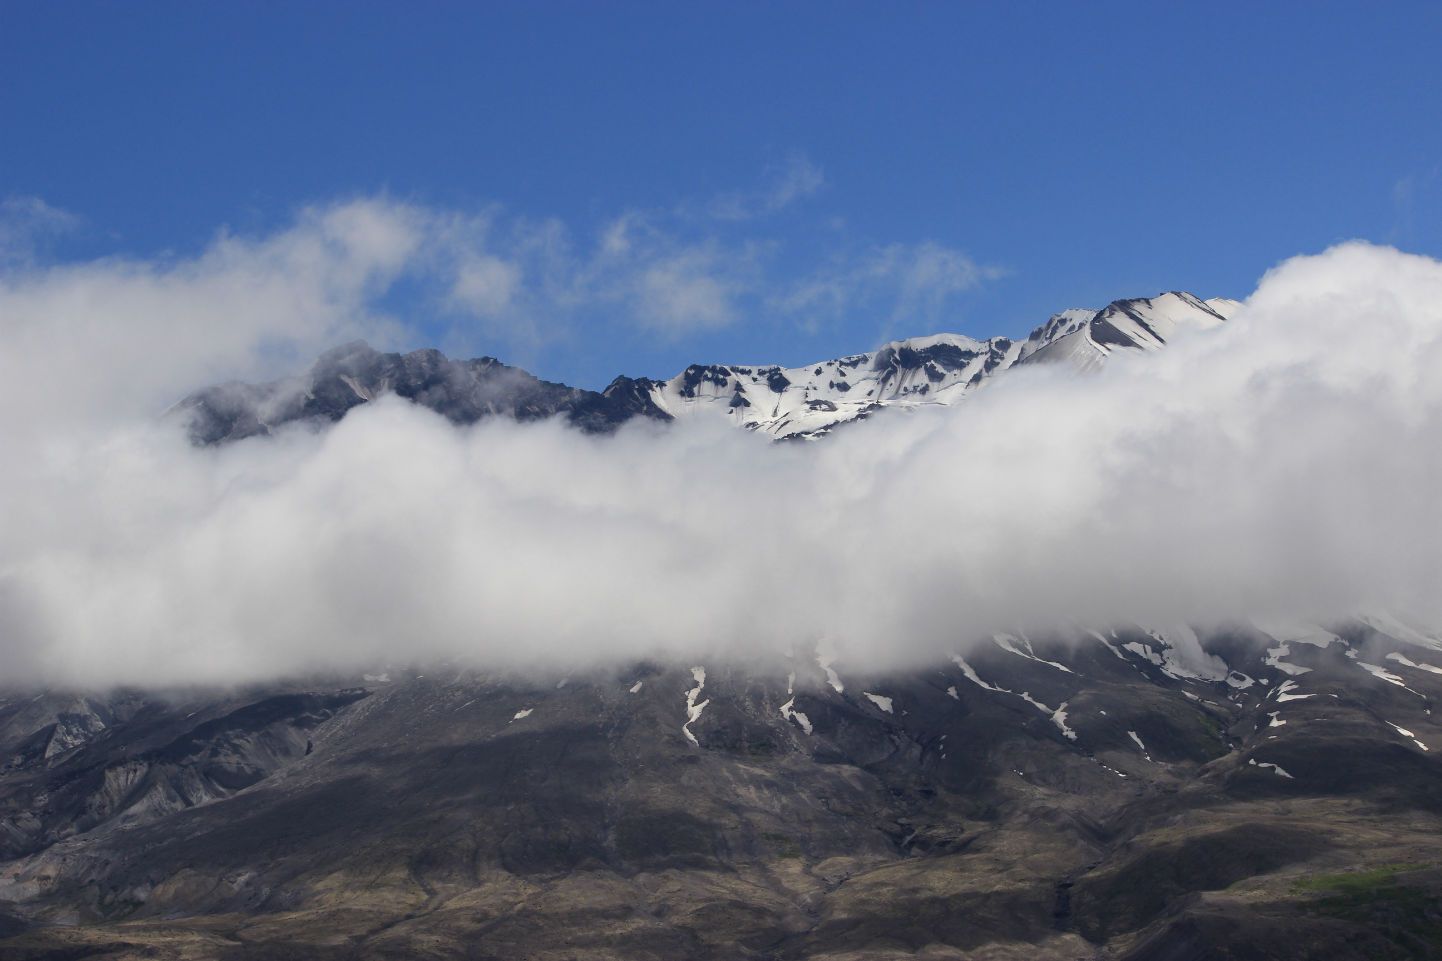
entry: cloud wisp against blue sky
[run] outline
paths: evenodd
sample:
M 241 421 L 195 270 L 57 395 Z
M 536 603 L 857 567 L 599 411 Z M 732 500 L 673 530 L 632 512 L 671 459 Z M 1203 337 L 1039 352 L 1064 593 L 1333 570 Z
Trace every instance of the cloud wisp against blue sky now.
M 0 13 L 0 188 L 12 223 L 27 203 L 74 218 L 68 234 L 50 233 L 46 255 L 58 262 L 200 257 L 222 225 L 235 238 L 277 237 L 305 210 L 376 198 L 454 218 L 488 238 L 449 290 L 408 280 L 387 301 L 424 339 L 524 363 L 549 378 L 598 387 L 616 373 L 667 377 L 690 361 L 803 363 L 872 347 L 882 336 L 949 329 L 978 336 L 1021 334 L 1055 310 L 1182 288 L 1204 296 L 1243 296 L 1273 263 L 1356 238 L 1442 256 L 1442 194 L 1428 187 L 1442 144 L 1432 107 L 1442 83 L 1442 10 L 1432 4 L 1287 3 L 1163 8 L 1130 0 L 1074 5 L 624 3 L 349 5 L 262 2 L 220 6 L 147 0 L 137 3 L 8 4 Z M 608 260 L 605 239 L 626 223 L 629 257 Z
M 83 263 L 44 262 L 36 245 L 37 229 L 65 223 L 67 216 L 37 200 L 15 204 L 11 228 L 0 214 L 0 236 L 12 238 L 10 280 L 17 290 L 70 291 L 76 282 L 110 285 L 121 300 L 150 284 L 203 286 L 219 269 L 251 263 L 277 268 L 270 276 L 231 275 L 231 289 L 207 291 L 194 316 L 167 336 L 205 336 L 208 325 L 248 329 L 233 315 L 253 311 L 279 318 L 266 290 L 278 279 L 305 286 L 314 306 L 301 316 L 329 318 L 322 324 L 272 330 L 272 360 L 299 365 L 337 336 L 341 316 L 392 349 L 436 344 L 456 354 L 491 353 L 520 364 L 579 352 L 596 342 L 646 343 L 680 357 L 703 335 L 726 336 L 764 316 L 778 330 L 832 331 L 863 311 L 872 317 L 869 341 L 894 332 L 943 324 L 962 295 L 1002 273 L 934 242 L 833 247 L 788 275 L 781 241 L 734 236 L 730 220 L 681 210 L 623 211 L 584 235 L 557 218 L 536 222 L 494 206 L 473 212 L 444 210 L 377 196 L 305 208 L 273 233 L 246 237 L 223 230 L 194 256 L 171 255 L 146 261 L 110 257 Z M 160 340 L 123 324 L 101 329 L 97 321 L 84 334 L 111 350 L 131 335 L 153 350 Z M 584 387 L 600 388 L 622 368 L 577 378 Z M 756 193 L 763 205 L 796 188 L 784 183 Z M 215 369 L 202 366 L 191 377 L 214 377 Z

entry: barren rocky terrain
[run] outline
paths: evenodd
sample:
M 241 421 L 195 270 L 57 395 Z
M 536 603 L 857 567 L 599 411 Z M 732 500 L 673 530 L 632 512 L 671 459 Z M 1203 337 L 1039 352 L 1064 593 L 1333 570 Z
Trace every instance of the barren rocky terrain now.
M 1045 640 L 1000 635 L 922 672 L 868 677 L 807 656 L 768 666 L 638 664 L 596 677 L 484 675 L 438 664 L 247 691 L 13 695 L 0 708 L 6 767 L 0 778 L 4 958 L 870 959 L 879 958 L 1417 958 L 1442 952 L 1442 783 L 1432 751 L 1442 740 L 1430 710 L 1442 686 L 1442 644 L 1427 636 L 1356 622 L 1286 643 L 1244 627 L 1202 636 L 1204 661 L 1177 636 L 1140 630 Z

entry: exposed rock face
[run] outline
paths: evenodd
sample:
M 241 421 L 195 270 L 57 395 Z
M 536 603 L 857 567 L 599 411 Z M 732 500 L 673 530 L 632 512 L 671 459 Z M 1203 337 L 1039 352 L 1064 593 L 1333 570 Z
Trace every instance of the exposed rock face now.
M 1020 363 L 1063 362 L 1089 368 L 1116 351 L 1161 348 L 1178 330 L 1218 325 L 1240 305 L 1225 299 L 1202 301 L 1188 294 L 1170 293 L 1151 299 L 1118 301 L 1101 311 L 1072 310 L 1056 315 L 1020 343 L 999 336 L 984 342 L 951 333 L 893 342 L 875 351 L 791 369 L 769 366 L 693 365 L 667 381 L 618 377 L 602 394 L 543 381 L 488 357 L 464 361 L 450 360 L 432 349 L 403 354 L 379 353 L 360 341 L 324 353 L 304 376 L 262 385 L 232 383 L 201 390 L 176 406 L 190 421 L 191 438 L 200 445 L 257 436 L 294 421 L 335 422 L 351 409 L 389 391 L 429 408 L 458 424 L 470 424 L 493 414 L 528 421 L 560 416 L 586 432 L 608 432 L 636 416 L 666 421 L 675 417 L 722 416 L 739 426 L 781 438 L 815 437 L 886 408 L 956 403 L 994 376 Z
M 1196 635 L 1136 629 L 1046 640 L 999 634 L 913 675 L 866 676 L 808 654 L 770 666 L 639 664 L 593 677 L 523 678 L 393 666 L 365 677 L 223 695 L 9 698 L 0 707 L 8 767 L 0 777 L 0 900 L 7 914 L 4 958 L 139 956 L 187 958 L 934 958 L 1425 957 L 1442 920 L 1442 783 L 1434 756 L 1442 730 L 1429 711 L 1442 688 L 1442 640 L 1379 621 Z M 47 755 L 32 748 L 83 702 L 89 712 L 72 745 Z
M 335 422 L 351 409 L 386 393 L 393 393 L 437 412 L 456 424 L 470 424 L 494 414 L 525 422 L 559 416 L 586 432 L 606 432 L 634 416 L 668 419 L 645 395 L 619 380 L 603 394 L 547 382 L 488 357 L 462 361 L 450 360 L 436 350 L 419 350 L 404 355 L 378 352 L 363 342 L 354 342 L 324 353 L 304 376 L 261 385 L 234 383 L 215 386 L 192 395 L 177 405 L 177 411 L 189 417 L 191 439 L 198 444 L 212 444 L 264 434 L 283 424 L 298 421 Z
M 1085 368 L 1098 365 L 1117 350 L 1150 350 L 1160 348 L 1181 329 L 1202 329 L 1220 324 L 1241 305 L 1226 299 L 1202 301 L 1188 294 L 1170 293 L 1151 299 L 1118 301 L 1101 311 L 1073 310 L 1057 314 L 1020 343 L 1001 336 L 982 341 L 959 335 L 944 334 L 893 342 L 873 351 L 795 368 L 707 365 L 694 365 L 671 380 L 647 384 L 654 406 L 674 417 L 725 416 L 739 426 L 786 439 L 820 436 L 846 423 L 864 419 L 883 409 L 957 403 L 992 378 L 1021 363 L 1064 362 Z

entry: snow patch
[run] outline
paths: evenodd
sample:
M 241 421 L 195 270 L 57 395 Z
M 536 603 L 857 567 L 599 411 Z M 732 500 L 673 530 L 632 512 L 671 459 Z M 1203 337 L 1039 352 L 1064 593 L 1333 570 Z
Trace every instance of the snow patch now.
M 1289 656 L 1291 652 L 1289 644 L 1283 643 L 1277 647 L 1268 649 L 1265 664 L 1289 675 L 1297 675 L 1311 672 L 1311 668 L 1284 662 L 1282 658 Z
M 512 722 L 522 719 L 533 713 L 534 708 L 528 708 L 518 711 L 513 715 Z
M 863 696 L 870 700 L 880 709 L 890 714 L 894 713 L 893 710 L 893 699 L 891 698 L 863 691 Z
M 835 657 L 829 646 L 823 642 L 817 646 L 817 660 L 819 665 L 825 673 L 829 684 L 838 693 L 844 693 L 844 686 L 832 666 Z
M 1151 758 L 1141 738 L 1135 731 L 1129 730 L 1127 733 L 1132 740 L 1134 741 L 1145 758 L 1150 762 Z
M 1404 666 L 1429 672 L 1436 674 L 1442 674 L 1442 668 L 1428 664 L 1413 662 L 1405 656 L 1397 652 L 1387 653 L 1385 658 L 1396 662 Z
M 1400 734 L 1410 739 L 1423 751 L 1429 751 L 1429 748 L 1414 735 L 1413 732 L 1391 722 L 1385 722 L 1390 726 L 1396 730 Z
M 808 717 L 804 713 L 794 710 L 794 697 L 793 697 L 780 707 L 780 713 L 784 718 L 797 724 L 801 727 L 806 734 L 810 735 L 813 729 Z
M 984 689 L 1002 693 L 1012 693 L 990 684 L 982 680 L 968 663 L 958 655 L 954 654 L 950 657 L 956 665 L 960 668 L 966 678 Z
M 994 643 L 1002 649 L 1014 654 L 1068 673 L 1076 673 L 1061 663 L 1044 659 L 1036 655 L 1028 639 L 1023 634 L 1020 638 L 1007 634 L 995 634 L 993 638 Z
M 1160 655 L 1151 648 L 1138 642 L 1128 642 L 1122 645 L 1123 649 L 1131 652 L 1159 667 L 1163 666 L 1164 660 Z
M 1094 630 L 1088 630 L 1087 633 L 1098 640 L 1104 646 L 1115 656 L 1119 659 L 1126 661 L 1126 656 L 1110 641 L 1100 633 Z
M 1388 671 L 1383 667 L 1358 660 L 1356 664 L 1376 677 L 1400 687 L 1420 697 L 1424 696 L 1407 686 L 1403 678 Z
M 1066 710 L 1068 702 L 1063 701 L 1057 709 L 1050 714 L 1050 718 L 1066 738 L 1073 741 L 1077 740 L 1077 733 L 1066 724 L 1067 712 Z M 1044 710 L 1045 706 L 1039 705 Z
M 1195 632 L 1187 625 L 1177 625 L 1164 631 L 1148 630 L 1146 634 L 1163 646 L 1160 665 L 1164 673 L 1176 679 L 1222 681 L 1229 677 L 1230 669 L 1221 658 L 1205 653 Z
M 639 692 L 642 688 L 644 681 L 638 681 L 629 689 L 629 693 L 634 694 Z
M 981 679 L 967 662 L 957 654 L 952 654 L 951 658 L 970 681 L 987 690 L 1019 697 L 1036 708 L 1051 719 L 1068 739 L 1077 740 L 1076 732 L 1065 724 L 1067 713 L 1065 709 L 1068 702 L 1063 702 L 1057 709 L 1053 709 L 1032 697 L 1027 691 L 1015 692 L 992 685 Z
M 1313 694 L 1293 694 L 1289 692 L 1296 688 L 1296 682 L 1291 680 L 1287 680 L 1276 689 L 1275 695 L 1278 702 L 1283 702 L 1304 699 L 1314 696 Z
M 699 748 L 699 743 L 690 728 L 691 724 L 699 719 L 704 709 L 710 703 L 708 699 L 697 704 L 697 698 L 704 687 L 706 675 L 704 667 L 697 666 L 690 669 L 696 686 L 686 692 L 686 702 L 687 720 L 682 727 L 682 732 L 686 738 Z
M 1254 766 L 1261 768 L 1270 768 L 1278 775 L 1290 779 L 1294 779 L 1292 775 L 1287 772 L 1277 764 L 1270 762 L 1259 762 L 1254 759 L 1249 759 L 1248 764 Z

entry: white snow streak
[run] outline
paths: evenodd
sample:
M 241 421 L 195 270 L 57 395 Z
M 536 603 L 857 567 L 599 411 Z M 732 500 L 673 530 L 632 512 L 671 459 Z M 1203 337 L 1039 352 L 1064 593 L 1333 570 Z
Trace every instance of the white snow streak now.
M 1386 722 L 1400 734 L 1410 739 L 1423 751 L 1429 751 L 1429 748 L 1415 736 L 1413 732 L 1391 722 Z
M 824 643 L 818 645 L 817 658 L 819 665 L 827 675 L 828 683 L 838 693 L 844 693 L 844 686 L 832 666 L 834 659 L 834 655 Z
M 1392 660 L 1404 666 L 1425 671 L 1436 674 L 1442 674 L 1442 668 L 1428 664 L 1413 662 L 1405 656 L 1397 652 L 1393 652 L 1386 655 L 1386 659 Z
M 992 639 L 997 646 L 1009 652 L 1068 673 L 1076 673 L 1063 664 L 1038 657 L 1034 652 L 1029 641 L 1024 635 L 1020 638 L 1007 634 L 995 634 Z M 1025 645 L 1024 651 L 1018 644 Z
M 1276 689 L 1276 701 L 1283 702 L 1304 699 L 1314 696 L 1313 694 L 1293 694 L 1289 692 L 1296 688 L 1296 683 L 1291 680 L 1287 680 Z
M 812 726 L 807 715 L 793 709 L 795 698 L 793 697 L 780 707 L 780 712 L 783 717 L 788 720 L 793 721 L 800 726 L 807 735 L 812 734 Z
M 1053 723 L 1057 725 L 1063 736 L 1073 741 L 1077 740 L 1077 733 L 1066 724 L 1066 719 L 1068 715 L 1066 709 L 1069 702 L 1063 701 L 1058 708 L 1051 712 L 1050 717 Z M 1044 711 L 1045 705 L 1039 705 Z
M 1050 719 L 1059 729 L 1064 736 L 1073 741 L 1077 740 L 1077 733 L 1066 724 L 1068 702 L 1063 702 L 1058 708 L 1053 709 L 1034 698 L 1026 691 L 1016 692 L 1001 688 L 986 682 L 979 677 L 971 666 L 957 654 L 952 654 L 951 658 L 970 681 L 987 690 L 1019 697 L 1036 708 Z
M 1380 679 L 1396 685 L 1400 687 L 1406 687 L 1405 681 L 1399 676 L 1391 673 L 1381 666 L 1363 662 L 1357 661 L 1357 665 Z
M 697 704 L 697 698 L 704 687 L 706 675 L 704 667 L 692 667 L 691 672 L 696 686 L 686 692 L 686 701 L 687 721 L 683 724 L 682 731 L 686 738 L 699 747 L 699 742 L 690 729 L 691 724 L 699 719 L 705 707 L 709 704 L 709 699 Z

